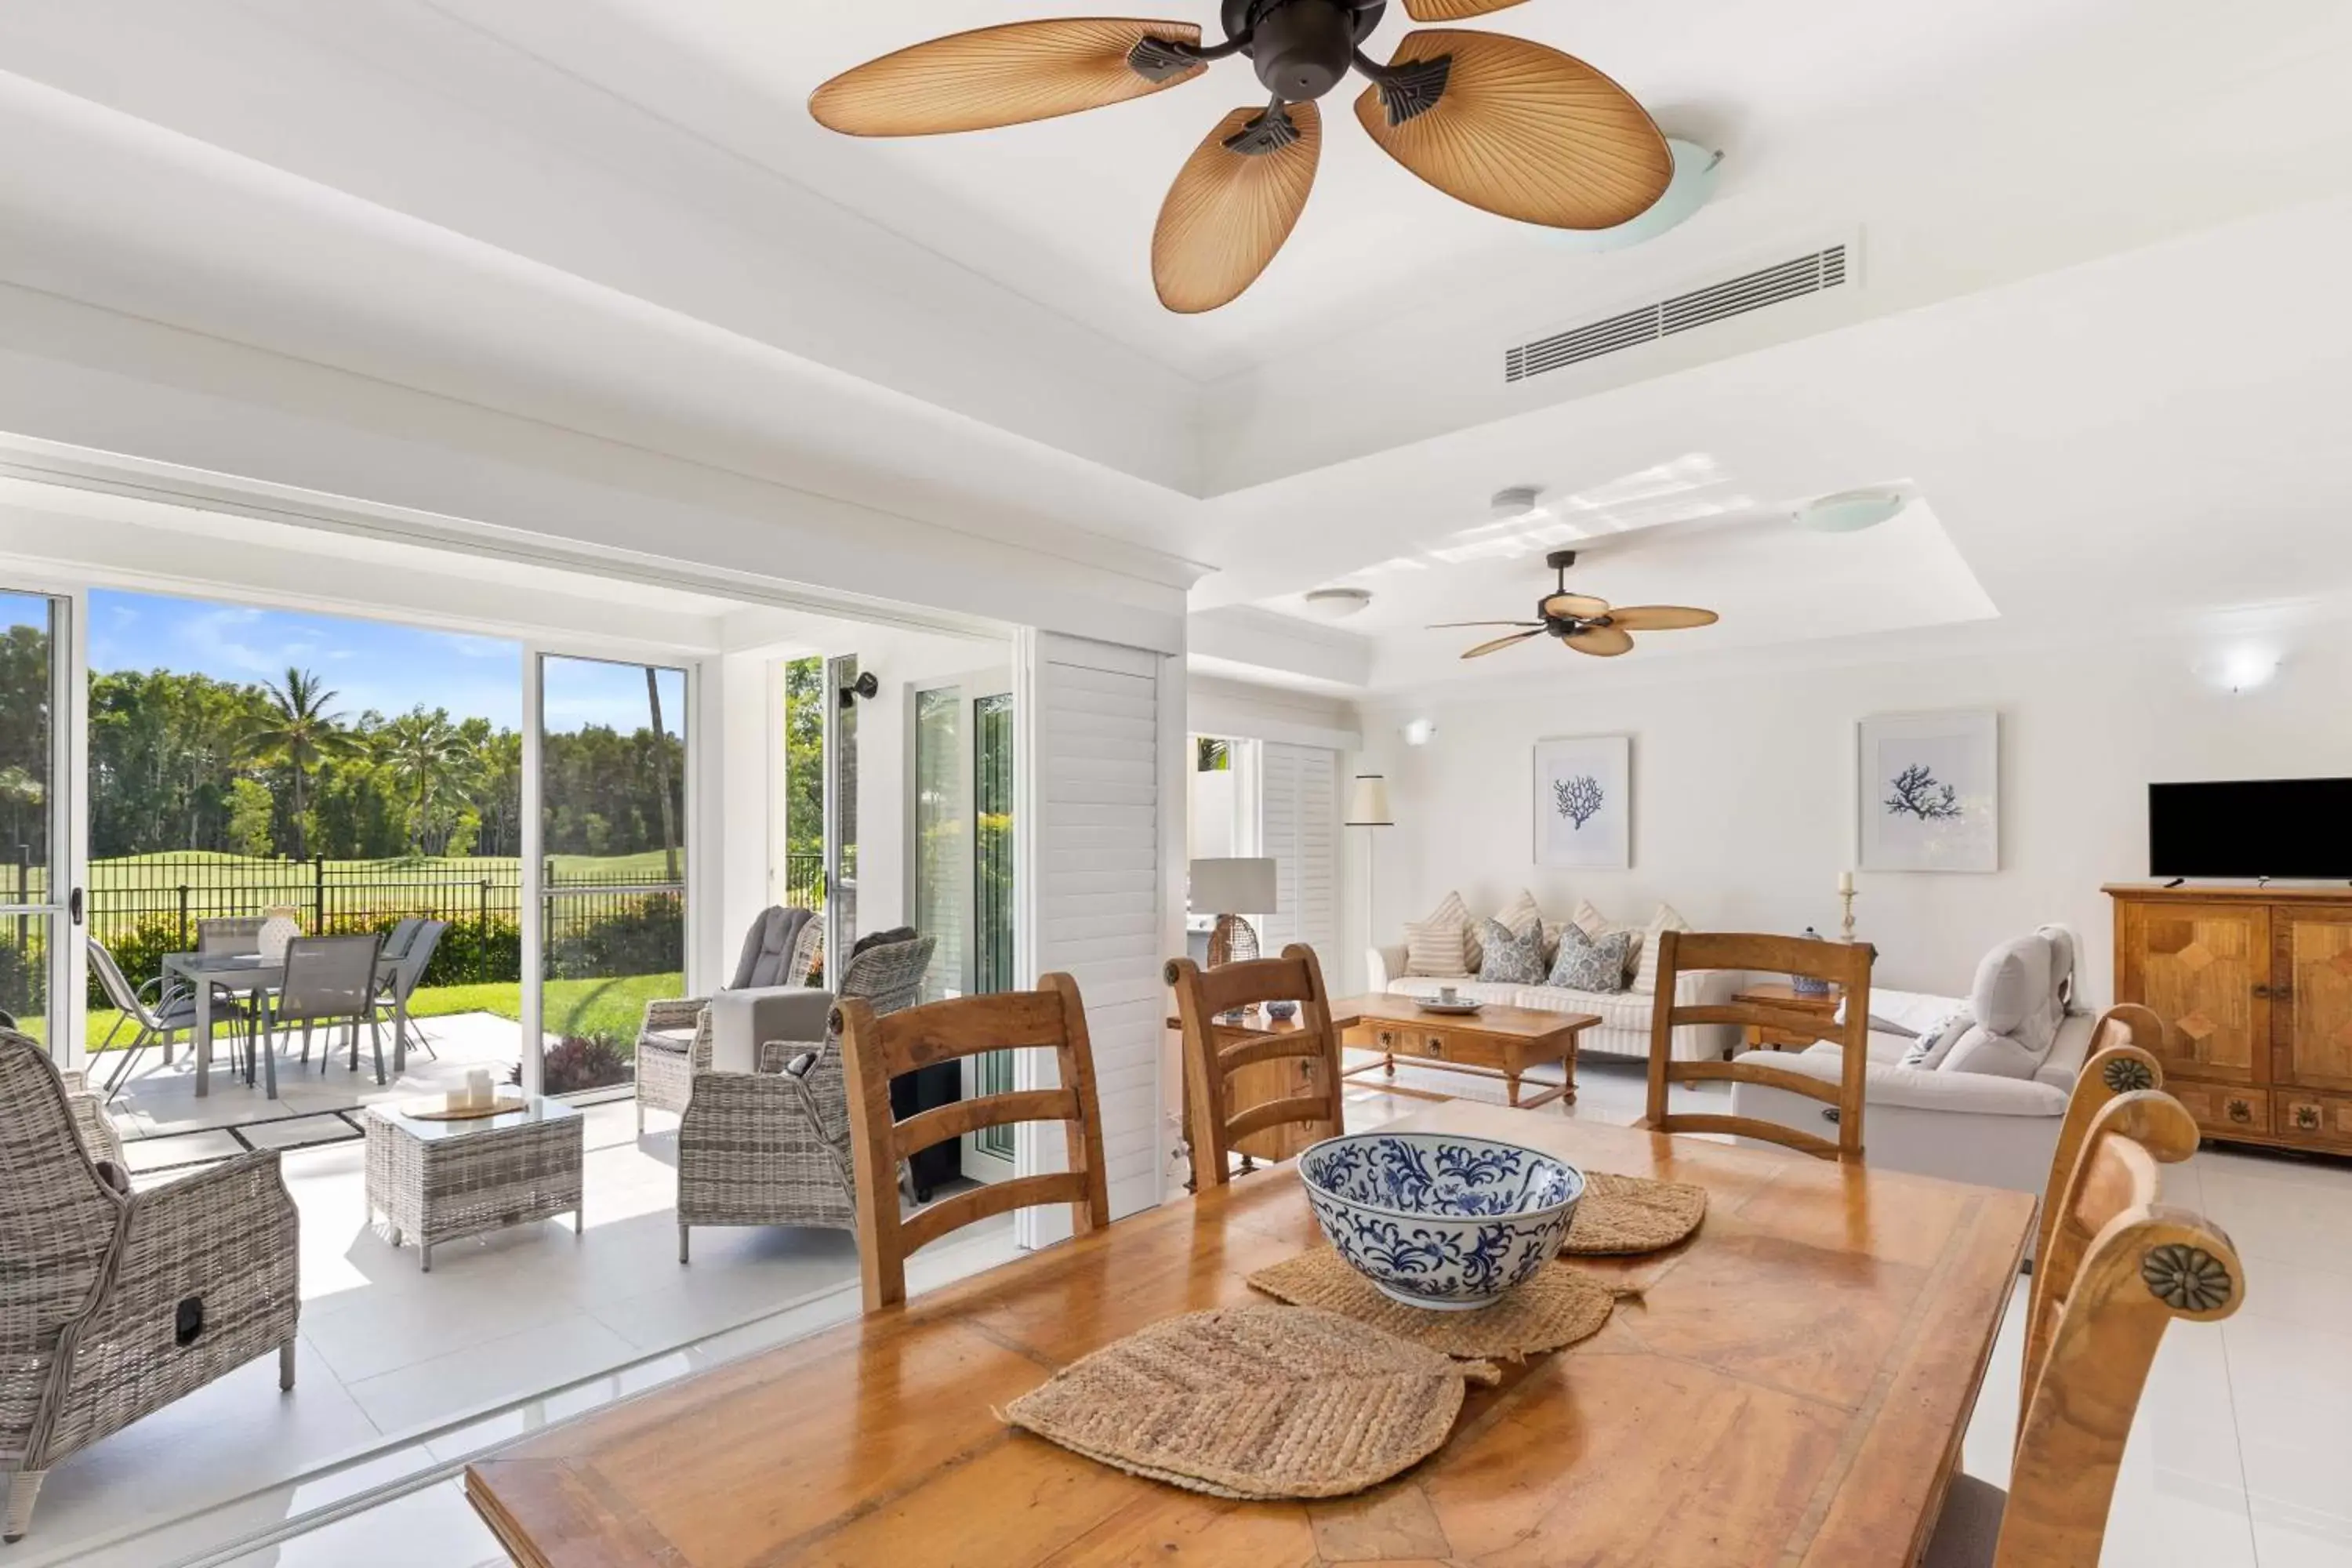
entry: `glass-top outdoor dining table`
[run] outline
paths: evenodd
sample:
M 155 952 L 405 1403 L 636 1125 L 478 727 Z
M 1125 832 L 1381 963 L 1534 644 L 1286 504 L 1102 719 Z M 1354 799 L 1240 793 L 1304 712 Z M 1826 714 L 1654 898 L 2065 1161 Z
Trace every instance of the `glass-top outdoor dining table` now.
M 165 955 L 162 963 L 166 974 L 184 978 L 193 989 L 194 1053 L 196 1068 L 195 1095 L 208 1097 L 215 991 L 225 991 L 254 1001 L 283 985 L 287 968 L 283 962 L 266 963 L 258 953 L 232 954 L 184 952 Z M 394 1077 L 404 1069 L 405 999 L 394 989 L 393 1054 Z M 259 1058 L 268 1099 L 278 1098 L 274 1053 L 264 1041 L 251 1055 Z M 380 991 L 392 978 L 396 965 L 392 960 L 379 959 L 375 976 Z M 250 1060 L 245 1076 L 249 1085 L 253 1077 Z

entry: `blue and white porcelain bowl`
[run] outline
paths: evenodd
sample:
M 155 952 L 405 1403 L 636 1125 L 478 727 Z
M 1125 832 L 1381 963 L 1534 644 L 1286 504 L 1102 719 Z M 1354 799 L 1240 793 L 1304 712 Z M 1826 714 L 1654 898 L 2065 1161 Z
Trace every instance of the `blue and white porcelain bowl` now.
M 1335 1138 L 1313 1144 L 1299 1156 L 1297 1167 L 1320 1227 L 1342 1258 L 1386 1295 L 1408 1305 L 1440 1310 L 1482 1308 L 1533 1276 L 1552 1259 L 1567 1233 L 1586 1184 L 1581 1171 L 1538 1150 L 1492 1140 L 1452 1134 L 1374 1131 Z

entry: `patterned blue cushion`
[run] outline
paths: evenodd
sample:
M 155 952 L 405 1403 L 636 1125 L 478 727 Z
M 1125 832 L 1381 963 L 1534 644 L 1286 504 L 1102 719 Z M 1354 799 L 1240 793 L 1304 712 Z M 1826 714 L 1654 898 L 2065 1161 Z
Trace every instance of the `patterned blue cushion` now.
M 1557 958 L 1545 983 L 1549 986 L 1606 994 L 1622 993 L 1629 987 L 1627 970 L 1636 933 L 1625 931 L 1609 931 L 1596 940 L 1572 923 L 1562 930 Z
M 1539 921 L 1531 922 L 1526 935 L 1516 935 L 1509 928 L 1492 919 L 1481 924 L 1482 963 L 1478 977 L 1481 982 L 1532 985 L 1541 984 L 1545 972 L 1543 953 L 1544 934 Z

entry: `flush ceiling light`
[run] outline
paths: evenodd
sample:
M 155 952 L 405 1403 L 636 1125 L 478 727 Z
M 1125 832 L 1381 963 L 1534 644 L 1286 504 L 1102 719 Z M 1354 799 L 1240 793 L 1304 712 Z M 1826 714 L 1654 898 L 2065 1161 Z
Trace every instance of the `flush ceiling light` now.
M 1631 221 L 1605 228 L 1581 231 L 1548 229 L 1541 232 L 1545 243 L 1563 248 L 1586 252 L 1601 252 L 1627 247 L 1648 241 L 1680 225 L 1705 205 L 1714 194 L 1723 153 L 1669 136 L 1667 145 L 1673 159 L 1673 174 L 1664 195 Z
M 1871 489 L 1848 491 L 1818 498 L 1797 509 L 1793 521 L 1797 526 L 1810 531 L 1831 533 L 1855 532 L 1878 526 L 1900 513 L 1908 503 L 1908 498 L 1896 489 Z
M 1355 616 L 1368 607 L 1373 596 L 1368 590 L 1358 587 L 1341 586 L 1322 588 L 1307 592 L 1304 596 L 1304 605 L 1308 613 L 1321 619 L 1337 621 Z

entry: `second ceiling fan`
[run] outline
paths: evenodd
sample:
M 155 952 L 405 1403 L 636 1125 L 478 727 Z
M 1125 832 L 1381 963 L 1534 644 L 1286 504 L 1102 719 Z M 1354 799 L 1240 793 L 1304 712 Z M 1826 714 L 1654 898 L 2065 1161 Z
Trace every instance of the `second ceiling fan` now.
M 1559 574 L 1555 591 L 1538 599 L 1536 620 L 1439 623 L 1429 629 L 1504 626 L 1523 628 L 1467 649 L 1461 657 L 1465 659 L 1479 658 L 1547 633 L 1574 651 L 1600 657 L 1616 657 L 1632 651 L 1635 644 L 1630 633 L 1694 628 L 1715 624 L 1720 617 L 1712 610 L 1677 605 L 1614 606 L 1596 596 L 1569 592 L 1565 586 L 1565 571 L 1577 562 L 1575 551 L 1558 551 L 1547 556 L 1546 564 Z
M 1356 116 L 1375 142 L 1414 174 L 1453 197 L 1503 216 L 1563 229 L 1603 229 L 1630 221 L 1659 199 L 1674 174 L 1667 142 L 1641 105 L 1606 76 L 1575 58 L 1526 39 L 1480 31 L 1434 28 L 1406 34 L 1384 65 L 1362 50 L 1387 9 L 1387 0 L 1221 0 L 1224 41 L 1204 46 L 1195 23 L 1079 17 L 1002 24 L 918 44 L 842 73 L 811 95 L 812 116 L 833 131 L 860 136 L 906 136 L 975 131 L 1054 118 L 1152 94 L 1203 75 L 1213 61 L 1245 55 L 1270 100 L 1227 112 L 1181 167 L 1160 213 L 1151 250 L 1155 289 L 1168 310 L 1189 313 L 1213 310 L 1240 296 L 1285 244 L 1308 197 L 1320 157 L 1322 125 L 1317 103 L 1355 71 L 1370 83 L 1354 102 Z M 1452 22 L 1506 8 L 1522 0 L 1402 0 L 1414 22 Z

